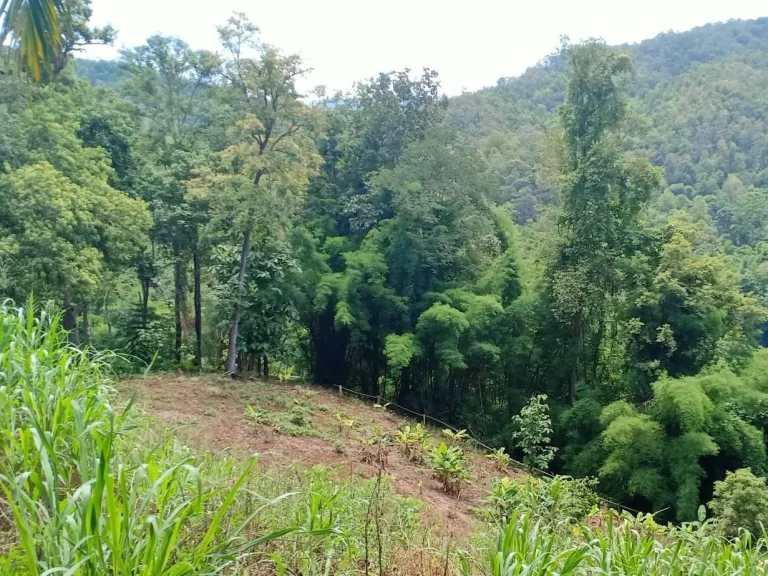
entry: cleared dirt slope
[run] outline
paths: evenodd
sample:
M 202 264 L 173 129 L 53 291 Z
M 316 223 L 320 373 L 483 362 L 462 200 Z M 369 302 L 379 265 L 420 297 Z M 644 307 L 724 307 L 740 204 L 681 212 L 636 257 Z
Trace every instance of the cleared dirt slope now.
M 122 396 L 136 395 L 137 405 L 190 446 L 215 452 L 226 450 L 237 456 L 258 453 L 261 466 L 267 469 L 277 467 L 328 465 L 343 475 L 370 477 L 377 473 L 377 466 L 366 461 L 363 439 L 370 437 L 376 427 L 386 431 L 393 431 L 412 422 L 395 414 L 348 396 L 339 397 L 338 393 L 319 387 L 253 380 L 235 380 L 209 375 L 161 374 L 121 381 L 118 388 Z M 462 537 L 470 531 L 477 520 L 472 510 L 491 486 L 491 479 L 501 475 L 483 453 L 462 442 L 473 477 L 458 497 L 446 495 L 425 465 L 409 461 L 394 445 L 389 451 L 384 472 L 393 479 L 396 490 L 401 494 L 422 499 L 426 504 L 425 521 L 432 525 L 438 524 L 440 531 Z M 434 442 L 451 441 L 433 429 Z M 509 475 L 523 474 L 509 469 Z

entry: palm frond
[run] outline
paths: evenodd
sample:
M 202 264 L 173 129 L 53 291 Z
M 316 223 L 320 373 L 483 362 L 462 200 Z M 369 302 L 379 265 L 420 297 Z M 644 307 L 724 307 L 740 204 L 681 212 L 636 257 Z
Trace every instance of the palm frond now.
M 10 37 L 11 42 L 18 50 L 18 56 L 29 73 L 36 81 L 41 78 L 42 63 L 51 62 L 60 54 L 62 47 L 60 24 L 60 15 L 66 8 L 66 0 L 0 0 L 0 14 L 4 18 L 0 30 L 0 46 Z

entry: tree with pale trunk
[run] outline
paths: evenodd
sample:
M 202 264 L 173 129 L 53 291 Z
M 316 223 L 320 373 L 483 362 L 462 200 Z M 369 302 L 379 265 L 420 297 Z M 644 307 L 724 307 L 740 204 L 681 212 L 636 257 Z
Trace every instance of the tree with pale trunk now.
M 223 113 L 229 115 L 231 128 L 227 131 L 226 144 L 218 154 L 218 166 L 202 171 L 194 187 L 194 193 L 207 195 L 217 222 L 241 236 L 240 261 L 234 291 L 227 356 L 225 368 L 227 374 L 237 375 L 238 331 L 242 315 L 249 256 L 255 235 L 280 234 L 286 227 L 299 206 L 312 175 L 316 173 L 322 162 L 315 145 L 322 118 L 320 111 L 304 103 L 296 87 L 296 81 L 308 72 L 297 55 L 285 55 L 274 47 L 261 44 L 257 38 L 258 29 L 243 15 L 237 14 L 230 19 L 227 25 L 219 28 L 219 36 L 228 56 L 222 70 L 223 80 L 220 93 Z

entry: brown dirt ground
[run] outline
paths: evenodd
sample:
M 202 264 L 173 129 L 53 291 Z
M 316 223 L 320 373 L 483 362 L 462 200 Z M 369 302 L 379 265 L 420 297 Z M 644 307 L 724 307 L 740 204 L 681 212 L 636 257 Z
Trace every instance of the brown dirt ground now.
M 340 398 L 336 392 L 324 388 L 286 383 L 228 379 L 220 376 L 166 373 L 121 381 L 118 386 L 121 397 L 135 396 L 136 404 L 190 446 L 214 452 L 226 451 L 234 455 L 258 453 L 260 465 L 267 467 L 329 465 L 348 476 L 373 477 L 377 472 L 377 466 L 363 461 L 361 438 L 375 426 L 390 432 L 411 421 L 346 395 Z M 465 444 L 465 451 L 472 478 L 458 497 L 446 495 L 425 466 L 408 461 L 395 446 L 389 450 L 385 471 L 392 479 L 398 493 L 419 498 L 426 503 L 424 521 L 427 526 L 437 526 L 442 533 L 458 538 L 468 535 L 478 521 L 472 510 L 491 486 L 491 479 L 500 475 L 483 453 Z M 257 423 L 245 414 L 248 405 L 268 410 L 283 410 L 291 400 L 313 408 L 312 425 L 321 437 L 305 436 L 294 437 L 277 433 L 272 427 Z M 335 414 L 354 420 L 353 427 L 347 428 L 339 423 Z M 523 475 L 521 471 L 509 470 L 510 476 Z M 440 441 L 439 430 L 434 430 L 436 441 Z M 338 449 L 343 442 L 343 453 Z

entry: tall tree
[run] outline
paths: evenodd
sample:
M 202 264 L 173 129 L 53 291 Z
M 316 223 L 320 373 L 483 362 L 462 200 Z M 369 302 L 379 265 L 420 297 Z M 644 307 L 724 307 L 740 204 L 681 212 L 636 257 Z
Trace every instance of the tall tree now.
M 122 52 L 123 64 L 131 74 L 124 86 L 125 93 L 138 105 L 140 115 L 148 120 L 145 142 L 145 147 L 155 168 L 144 191 L 154 216 L 153 239 L 169 247 L 174 269 L 174 302 L 176 333 L 174 348 L 177 362 L 181 360 L 187 265 L 191 253 L 194 264 L 195 362 L 200 367 L 202 330 L 200 255 L 199 229 L 207 218 L 204 203 L 189 201 L 186 196 L 186 181 L 192 178 L 198 165 L 205 160 L 205 141 L 201 132 L 206 122 L 206 91 L 218 70 L 219 63 L 216 56 L 208 52 L 194 51 L 184 42 L 176 38 L 152 36 L 143 47 Z
M 627 157 L 621 148 L 628 108 L 622 92 L 622 81 L 634 72 L 629 55 L 616 51 L 597 41 L 566 47 L 565 52 L 570 69 L 567 97 L 560 110 L 565 153 L 562 178 L 563 212 L 560 224 L 564 239 L 551 271 L 550 286 L 556 318 L 563 326 L 568 339 L 565 344 L 571 369 L 569 395 L 572 402 L 576 400 L 578 381 L 591 385 L 610 380 L 609 364 L 604 357 L 604 344 L 616 331 L 621 313 L 614 307 L 622 287 L 622 279 L 617 263 L 632 254 L 646 242 L 639 226 L 640 211 L 652 192 L 660 186 L 660 174 L 647 159 Z
M 295 211 L 312 175 L 319 168 L 322 158 L 316 153 L 314 139 L 319 127 L 320 113 L 304 104 L 296 88 L 295 81 L 307 72 L 298 56 L 282 54 L 277 48 L 261 44 L 257 38 L 258 29 L 241 13 L 231 18 L 226 26 L 219 28 L 220 37 L 229 57 L 223 69 L 225 90 L 223 94 L 233 125 L 228 135 L 228 144 L 221 153 L 217 173 L 208 175 L 216 193 L 210 200 L 217 207 L 219 216 L 231 224 L 242 236 L 237 278 L 235 284 L 236 296 L 232 311 L 227 357 L 225 369 L 228 374 L 237 374 L 238 333 L 242 314 L 252 235 L 281 229 Z
M 94 109 L 93 101 L 97 95 L 86 83 L 77 83 L 70 87 L 54 86 L 34 87 L 30 100 L 15 122 L 4 128 L 12 130 L 17 153 L 6 158 L 0 184 L 4 201 L 0 205 L 0 261 L 4 262 L 8 272 L 5 293 L 16 299 L 22 299 L 33 290 L 41 297 L 53 298 L 64 305 L 66 325 L 73 340 L 78 340 L 77 308 L 85 312 L 106 272 L 123 270 L 145 245 L 148 217 L 144 202 L 132 198 L 110 185 L 114 173 L 104 149 L 85 146 L 79 135 L 82 115 Z

